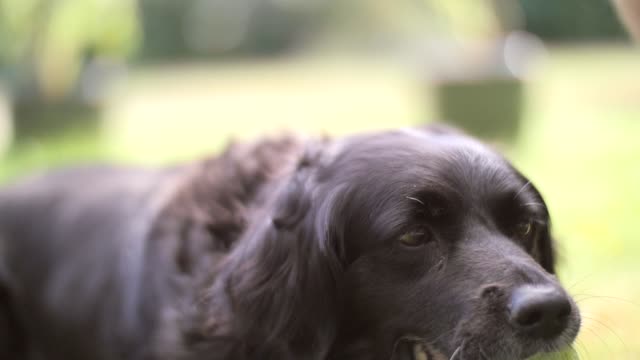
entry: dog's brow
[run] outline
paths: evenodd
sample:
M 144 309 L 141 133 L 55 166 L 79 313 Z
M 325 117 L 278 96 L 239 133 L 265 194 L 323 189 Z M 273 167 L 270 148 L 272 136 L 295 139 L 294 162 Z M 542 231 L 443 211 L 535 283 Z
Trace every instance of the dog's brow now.
M 519 205 L 522 207 L 539 207 L 544 208 L 545 206 L 544 204 L 535 202 L 530 202 L 528 203 L 523 203 Z
M 528 203 L 523 203 L 519 204 L 519 207 L 528 209 L 528 211 L 533 212 L 533 213 L 538 215 L 544 217 L 545 210 L 546 206 L 542 203 L 536 202 L 526 202 Z

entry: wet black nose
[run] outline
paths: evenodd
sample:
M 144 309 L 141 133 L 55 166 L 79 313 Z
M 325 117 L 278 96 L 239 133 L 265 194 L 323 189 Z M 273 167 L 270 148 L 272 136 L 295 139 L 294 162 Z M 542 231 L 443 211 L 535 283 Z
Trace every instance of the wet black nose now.
M 511 298 L 509 310 L 510 319 L 511 323 L 524 333 L 531 337 L 547 339 L 555 337 L 565 330 L 568 324 L 572 309 L 570 301 L 567 295 L 560 289 L 554 286 L 540 285 L 526 285 L 518 288 L 513 291 Z

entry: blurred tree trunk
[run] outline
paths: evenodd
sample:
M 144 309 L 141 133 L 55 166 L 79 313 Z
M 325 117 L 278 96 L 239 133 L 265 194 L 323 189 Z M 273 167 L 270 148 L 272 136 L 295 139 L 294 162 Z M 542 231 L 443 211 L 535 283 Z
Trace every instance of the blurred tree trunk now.
M 640 41 L 640 0 L 612 0 L 615 5 L 619 16 L 626 27 L 635 39 L 636 41 Z
M 25 52 L 21 55 L 21 60 L 17 62 L 16 78 L 13 85 L 14 95 L 18 102 L 26 101 L 43 102 L 39 86 L 38 73 L 38 65 L 39 53 L 44 47 L 50 22 L 57 0 L 41 0 L 36 3 L 31 32 L 28 36 L 28 38 Z
M 43 58 L 43 52 L 46 46 L 52 19 L 60 0 L 40 0 L 36 2 L 24 52 L 19 56 L 19 60 L 15 64 L 14 78 L 10 84 L 13 95 L 13 126 L 15 139 L 17 143 L 45 136 L 53 136 L 66 131 L 71 127 L 95 127 L 96 109 L 86 105 L 79 99 L 72 96 L 61 99 L 50 100 L 43 90 L 41 69 Z

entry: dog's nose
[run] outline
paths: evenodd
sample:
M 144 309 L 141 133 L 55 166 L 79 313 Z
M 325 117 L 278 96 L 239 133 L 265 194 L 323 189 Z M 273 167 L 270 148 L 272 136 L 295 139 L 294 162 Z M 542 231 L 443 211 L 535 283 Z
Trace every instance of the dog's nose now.
M 547 339 L 552 338 L 558 335 L 567 327 L 572 310 L 572 306 L 568 297 L 562 290 L 550 285 L 525 285 L 515 289 L 511 296 L 509 310 L 510 319 L 511 323 L 524 333 L 532 337 Z

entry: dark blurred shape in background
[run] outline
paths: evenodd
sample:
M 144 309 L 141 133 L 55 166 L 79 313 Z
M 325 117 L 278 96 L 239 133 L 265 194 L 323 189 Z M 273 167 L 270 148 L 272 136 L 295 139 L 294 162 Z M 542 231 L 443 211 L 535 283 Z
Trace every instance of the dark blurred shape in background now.
M 605 0 L 564 0 L 560 1 L 546 0 L 519 0 L 525 16 L 526 30 L 535 34 L 548 41 L 607 41 L 626 38 L 626 33 L 620 24 L 610 3 Z
M 231 1 L 215 0 L 191 0 L 183 1 L 161 0 L 142 0 L 139 4 L 141 24 L 145 36 L 138 58 L 149 61 L 171 61 L 198 58 L 213 58 L 221 56 L 262 56 L 279 54 L 290 50 L 297 44 L 301 43 L 307 34 L 313 32 L 323 12 L 330 2 L 290 1 L 263 1 L 245 0 Z

